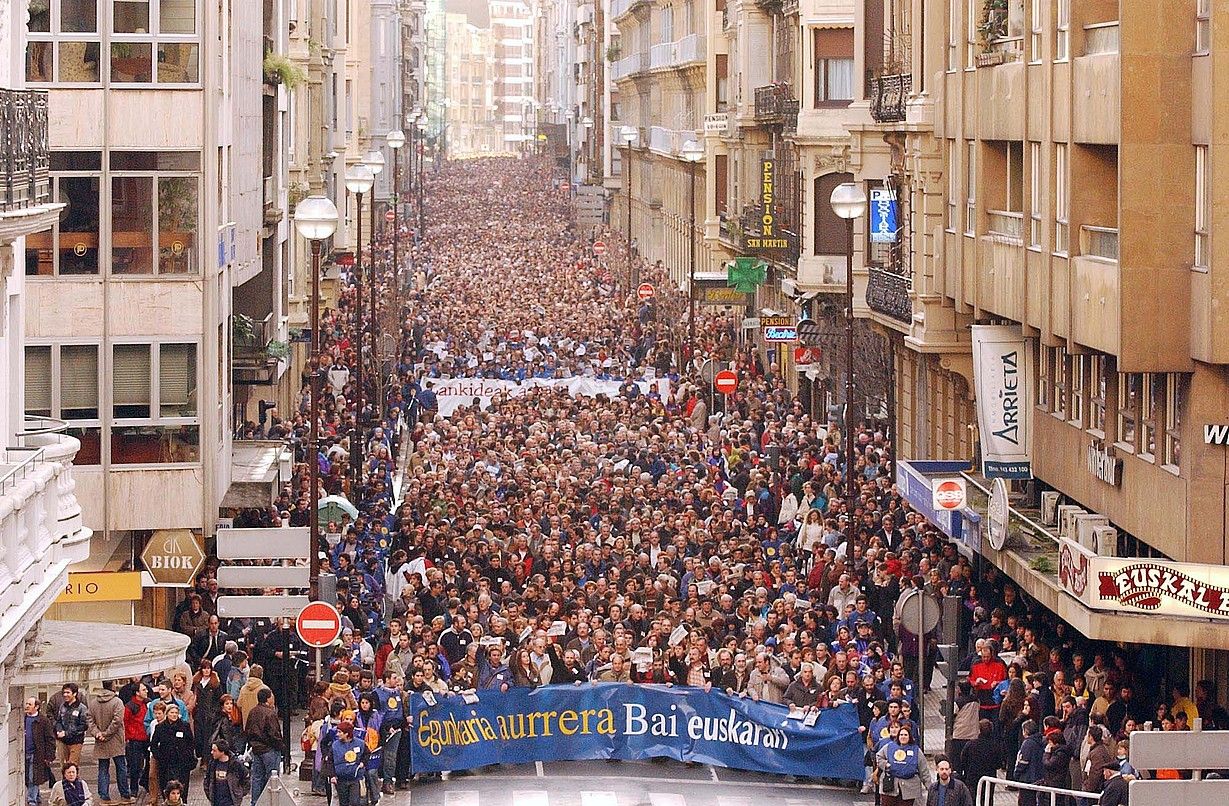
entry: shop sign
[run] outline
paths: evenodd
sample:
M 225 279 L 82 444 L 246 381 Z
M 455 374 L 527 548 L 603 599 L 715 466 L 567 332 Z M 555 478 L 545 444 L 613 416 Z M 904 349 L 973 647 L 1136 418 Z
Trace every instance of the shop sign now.
M 871 188 L 869 209 L 870 213 L 870 231 L 872 243 L 896 243 L 899 232 L 897 222 L 897 203 L 894 192 L 887 188 Z
M 142 589 L 141 572 L 133 572 L 69 572 L 64 591 L 55 599 L 55 604 L 76 603 L 91 603 L 111 601 L 138 601 L 143 597 Z
M 1098 441 L 1093 441 L 1088 446 L 1086 452 L 1086 465 L 1089 473 L 1105 483 L 1116 487 L 1121 484 L 1122 460 L 1117 458 L 1112 448 Z
M 724 136 L 729 133 L 729 117 L 728 113 L 713 113 L 705 116 L 704 123 L 704 133 Z
M 746 306 L 750 301 L 750 296 L 746 293 L 733 288 L 713 287 L 703 287 L 700 299 L 701 304 L 717 305 Z
M 1162 615 L 1229 620 L 1229 566 L 1191 563 L 1178 563 L 1146 558 L 1105 557 L 1094 554 L 1074 541 L 1060 538 L 1059 581 L 1065 591 L 1092 609 Z
M 1007 483 L 1005 479 L 999 478 L 994 480 L 994 488 L 989 500 L 987 513 L 990 546 L 997 551 L 1002 550 L 1007 540 L 1010 509 Z
M 760 234 L 756 236 L 746 236 L 745 241 L 746 249 L 763 252 L 788 249 L 790 243 L 777 232 L 775 216 L 775 159 L 762 159 L 761 164 L 760 214 Z
M 1033 374 L 1032 341 L 1022 335 L 1018 326 L 972 326 L 972 339 L 977 411 L 983 459 L 983 475 L 988 478 L 1026 479 L 1032 477 L 1031 468 L 1032 382 Z
M 790 316 L 762 316 L 760 322 L 763 340 L 767 343 L 797 342 L 797 321 Z
M 819 363 L 821 359 L 821 351 L 820 347 L 803 346 L 793 348 L 794 365 L 798 371 L 804 371 L 813 364 Z
M 1205 444 L 1221 445 L 1229 445 L 1229 425 L 1223 424 L 1204 424 L 1204 440 Z
M 141 560 L 157 586 L 189 587 L 198 570 L 205 560 L 204 554 L 191 531 L 186 529 L 155 530 L 141 555 Z
M 932 507 L 938 511 L 954 511 L 963 508 L 966 503 L 966 483 L 964 477 L 952 477 L 932 479 Z

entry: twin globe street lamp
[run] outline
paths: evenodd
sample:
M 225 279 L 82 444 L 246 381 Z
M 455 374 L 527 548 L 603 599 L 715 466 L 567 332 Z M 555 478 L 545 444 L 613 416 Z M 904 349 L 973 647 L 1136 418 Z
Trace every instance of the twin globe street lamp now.
M 855 479 L 855 451 L 852 431 L 854 388 L 853 372 L 854 352 L 854 302 L 853 287 L 854 220 L 865 214 L 867 207 L 867 199 L 863 190 L 855 182 L 846 182 L 835 187 L 830 196 L 830 204 L 836 215 L 846 221 L 847 235 L 846 322 L 846 397 L 843 429 L 846 442 L 846 503 L 847 509 L 846 560 L 852 564 L 856 531 L 854 516 L 857 493 Z

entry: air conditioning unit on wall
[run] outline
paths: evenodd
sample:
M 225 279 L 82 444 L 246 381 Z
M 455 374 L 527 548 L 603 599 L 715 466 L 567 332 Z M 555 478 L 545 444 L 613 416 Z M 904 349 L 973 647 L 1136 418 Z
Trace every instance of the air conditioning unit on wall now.
M 1057 512 L 1059 504 L 1061 500 L 1061 494 L 1056 491 L 1044 491 L 1041 495 L 1042 524 L 1048 526 L 1055 526 L 1057 522 Z
M 1104 556 L 1108 557 L 1117 556 L 1118 530 L 1114 527 L 1106 525 L 1093 528 L 1093 535 L 1094 549 L 1099 556 Z
M 1109 518 L 1099 514 L 1088 514 L 1075 517 L 1075 530 L 1078 542 L 1084 547 L 1092 551 L 1096 551 L 1095 528 L 1109 526 Z
M 1075 516 L 1080 515 L 1089 514 L 1083 508 L 1072 504 L 1063 504 L 1058 507 L 1058 520 L 1057 524 L 1059 533 L 1062 537 L 1075 541 L 1078 540 L 1078 534 L 1075 529 Z

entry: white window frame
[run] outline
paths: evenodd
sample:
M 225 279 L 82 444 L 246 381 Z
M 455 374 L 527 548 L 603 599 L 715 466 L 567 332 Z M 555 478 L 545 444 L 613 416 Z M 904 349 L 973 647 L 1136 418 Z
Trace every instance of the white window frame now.
M 1043 194 L 1043 177 L 1042 146 L 1039 141 L 1029 141 L 1029 221 L 1028 244 L 1030 249 L 1039 249 L 1041 245 Z
M 1031 0 L 1030 17 L 1030 63 L 1040 63 L 1044 60 L 1043 45 L 1043 0 Z
M 965 207 L 965 234 L 970 237 L 976 234 L 976 158 L 977 140 L 969 140 L 966 142 L 964 171 L 966 196 Z
M 1054 198 L 1055 202 L 1054 219 L 1055 223 L 1054 246 L 1054 254 L 1061 256 L 1068 256 L 1070 247 L 1069 238 L 1069 222 L 1067 172 L 1068 174 L 1068 144 L 1055 142 L 1054 147 Z
M 1087 428 L 1088 432 L 1104 440 L 1105 434 L 1109 379 L 1108 374 L 1108 360 L 1106 356 L 1094 354 L 1089 356 L 1087 387 L 1089 396 Z
M 957 232 L 957 219 L 958 213 L 957 206 L 960 190 L 960 184 L 958 166 L 957 139 L 947 139 L 947 174 L 948 182 L 946 206 L 946 231 L 953 234 Z
M 105 198 L 107 225 L 107 252 L 102 260 L 106 267 L 105 274 L 119 280 L 155 278 L 159 277 L 176 279 L 200 277 L 200 251 L 204 246 L 201 223 L 203 186 L 200 173 L 193 171 L 157 169 L 153 170 L 114 170 L 106 172 Z M 147 273 L 115 273 L 114 268 L 114 242 L 115 222 L 112 214 L 114 186 L 114 179 L 145 179 L 152 183 L 151 238 L 152 260 L 151 271 Z M 191 261 L 189 272 L 162 272 L 159 239 L 161 234 L 158 186 L 161 179 L 191 179 L 196 185 L 196 217 L 194 234 L 195 240 L 192 248 L 196 253 L 196 259 Z
M 157 340 L 127 339 L 109 345 L 108 380 L 108 390 L 112 389 L 114 381 L 115 351 L 117 347 L 147 346 L 150 352 L 150 417 L 115 417 L 113 394 L 108 396 L 107 419 L 106 460 L 108 464 L 118 467 L 142 467 L 195 466 L 201 464 L 201 396 L 203 367 L 201 342 L 170 338 Z M 198 430 L 198 460 L 186 462 L 162 462 L 149 464 L 112 462 L 113 430 L 140 426 L 158 427 L 195 426 Z M 189 345 L 195 350 L 196 414 L 192 416 L 161 416 L 161 347 L 169 345 Z
M 1211 37 L 1210 19 L 1212 0 L 1196 0 L 1195 41 L 1195 48 L 1194 53 L 1198 55 L 1210 53 Z
M 1053 379 L 1052 375 L 1053 353 L 1054 348 L 1042 345 L 1039 351 L 1037 395 L 1036 403 L 1037 407 L 1046 412 L 1050 412 L 1053 407 Z
M 1078 428 L 1083 429 L 1085 423 L 1087 384 L 1087 365 L 1086 356 L 1081 354 L 1071 354 L 1069 358 L 1069 365 L 1067 375 L 1067 381 L 1069 389 L 1068 422 Z
M 956 72 L 959 68 L 959 35 L 962 12 L 962 0 L 948 0 L 948 36 L 946 66 L 947 72 Z
M 1071 0 L 1056 0 L 1057 8 L 1057 14 L 1055 44 L 1055 62 L 1065 62 L 1069 60 L 1070 46 L 1070 6 Z
M 1180 469 L 1181 451 L 1182 408 L 1187 392 L 1186 379 L 1182 374 L 1169 373 L 1166 380 L 1164 434 L 1162 466 L 1176 473 Z
M 1143 393 L 1143 375 L 1138 373 L 1123 373 L 1119 372 L 1118 377 L 1116 424 L 1116 448 L 1134 454 L 1139 440 L 1140 424 L 1140 398 Z M 1130 400 L 1127 391 L 1133 377 L 1136 391 L 1135 400 Z M 1125 423 L 1129 417 L 1132 427 L 1131 433 L 1128 439 L 1125 433 Z
M 1193 266 L 1195 270 L 1205 272 L 1209 270 L 1211 256 L 1210 249 L 1210 229 L 1209 225 L 1211 204 L 1209 147 L 1205 145 L 1195 145 L 1195 213 L 1194 236 L 1194 259 Z
M 965 70 L 971 70 L 976 69 L 976 55 L 979 44 L 980 35 L 978 30 L 980 9 L 982 4 L 976 0 L 965 0 L 966 10 L 965 16 L 966 22 L 966 47 Z

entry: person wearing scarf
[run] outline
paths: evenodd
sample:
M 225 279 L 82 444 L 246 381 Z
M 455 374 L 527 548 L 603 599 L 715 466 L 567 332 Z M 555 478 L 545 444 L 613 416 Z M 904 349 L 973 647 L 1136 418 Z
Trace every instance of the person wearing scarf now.
M 79 777 L 79 769 L 75 763 L 70 762 L 64 765 L 62 773 L 62 779 L 56 783 L 52 789 L 49 802 L 51 806 L 92 806 L 93 802 L 89 788 L 85 781 Z

